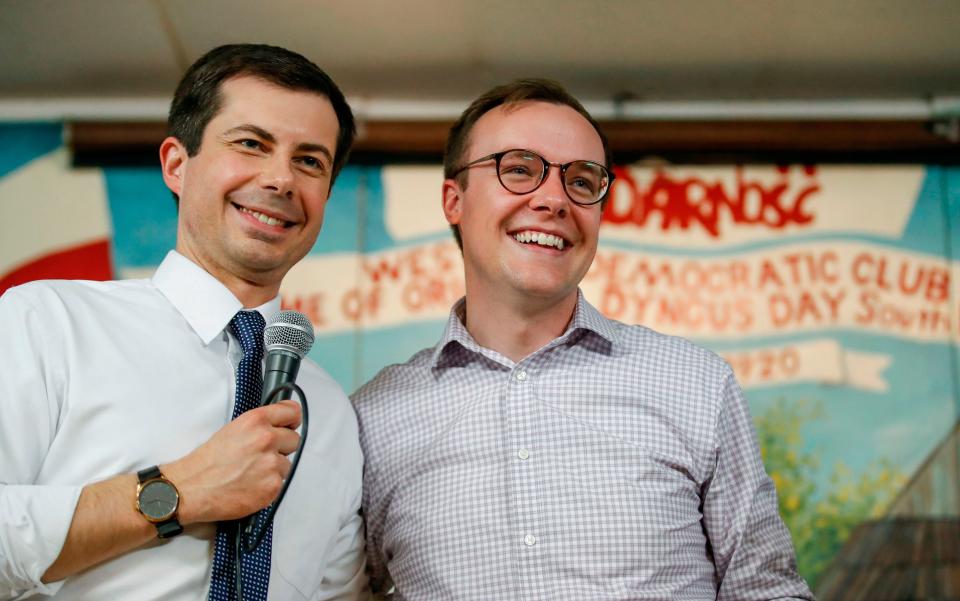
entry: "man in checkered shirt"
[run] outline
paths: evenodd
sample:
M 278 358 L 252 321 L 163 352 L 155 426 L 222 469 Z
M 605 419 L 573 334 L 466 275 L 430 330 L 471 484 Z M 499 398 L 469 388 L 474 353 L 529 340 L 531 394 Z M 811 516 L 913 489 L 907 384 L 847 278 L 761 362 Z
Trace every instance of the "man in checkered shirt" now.
M 604 318 L 577 290 L 595 255 L 603 203 L 612 180 L 609 147 L 597 124 L 576 100 L 552 81 L 523 80 L 495 88 L 475 101 L 452 127 L 445 157 L 441 206 L 463 252 L 466 296 L 453 307 L 440 343 L 413 356 L 407 363 L 387 367 L 354 395 L 366 462 L 364 490 L 368 561 L 374 586 L 401 599 L 643 599 L 684 600 L 813 599 L 798 573 L 789 535 L 778 514 L 775 490 L 762 465 L 745 400 L 729 367 L 715 355 L 686 341 Z

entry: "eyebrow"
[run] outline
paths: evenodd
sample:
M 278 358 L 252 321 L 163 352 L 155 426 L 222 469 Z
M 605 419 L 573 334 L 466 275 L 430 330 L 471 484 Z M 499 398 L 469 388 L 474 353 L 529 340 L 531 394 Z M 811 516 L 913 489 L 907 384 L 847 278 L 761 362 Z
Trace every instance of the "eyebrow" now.
M 314 152 L 318 152 L 324 155 L 331 164 L 334 161 L 333 156 L 329 149 L 325 145 L 313 143 L 302 143 L 297 146 L 297 150 L 301 152 L 305 152 L 309 153 Z
M 243 124 L 232 128 L 224 132 L 222 136 L 229 136 L 238 133 L 246 132 L 254 135 L 272 144 L 276 144 L 276 138 L 269 132 L 258 126 L 251 124 Z M 318 152 L 322 154 L 332 163 L 334 159 L 332 153 L 325 145 L 316 143 L 304 142 L 297 145 L 296 150 L 300 152 Z

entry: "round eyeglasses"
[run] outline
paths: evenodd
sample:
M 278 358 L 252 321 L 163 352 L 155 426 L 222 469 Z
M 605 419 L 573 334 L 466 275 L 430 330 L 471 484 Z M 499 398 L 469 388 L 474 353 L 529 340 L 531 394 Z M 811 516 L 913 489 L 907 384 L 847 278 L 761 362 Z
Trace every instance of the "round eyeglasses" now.
M 532 192 L 542 185 L 547 178 L 550 166 L 559 168 L 566 194 L 570 200 L 576 204 L 586 206 L 596 204 L 605 198 L 614 179 L 614 174 L 602 165 L 591 161 L 579 160 L 562 164 L 550 162 L 535 152 L 522 149 L 511 149 L 484 156 L 468 163 L 453 173 L 453 178 L 465 170 L 486 161 L 494 160 L 499 181 L 505 189 L 515 194 L 526 194 Z

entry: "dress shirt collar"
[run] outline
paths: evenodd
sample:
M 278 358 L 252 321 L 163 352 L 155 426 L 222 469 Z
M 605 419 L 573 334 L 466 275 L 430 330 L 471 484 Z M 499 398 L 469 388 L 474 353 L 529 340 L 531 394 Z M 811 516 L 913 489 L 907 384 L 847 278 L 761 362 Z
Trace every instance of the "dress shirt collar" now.
M 574 316 L 563 337 L 569 336 L 580 331 L 586 331 L 595 333 L 612 345 L 617 342 L 617 330 L 613 321 L 607 318 L 584 298 L 582 291 L 578 290 L 578 298 Z
M 176 251 L 171 250 L 157 269 L 152 280 L 157 289 L 165 296 L 183 317 L 206 345 L 216 338 L 227 326 L 236 313 L 244 308 L 242 303 L 218 280 L 202 268 Z M 267 320 L 280 310 L 280 300 L 279 296 L 256 308 Z
M 578 297 L 574 315 L 564 333 L 550 344 L 561 343 L 572 339 L 575 335 L 590 332 L 602 338 L 612 347 L 617 341 L 616 329 L 612 321 L 604 316 L 584 298 L 582 291 L 578 290 Z M 466 350 L 485 355 L 488 351 L 479 345 L 470 334 L 464 324 L 467 298 L 463 297 L 452 306 L 443 335 L 434 351 L 431 361 L 431 367 L 442 367 L 441 362 L 451 343 L 457 343 Z

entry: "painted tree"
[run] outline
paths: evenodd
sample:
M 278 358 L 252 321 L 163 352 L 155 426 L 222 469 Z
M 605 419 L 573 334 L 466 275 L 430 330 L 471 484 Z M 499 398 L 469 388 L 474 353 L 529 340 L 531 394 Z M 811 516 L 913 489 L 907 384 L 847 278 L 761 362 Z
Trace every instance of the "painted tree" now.
M 804 448 L 802 434 L 803 424 L 826 417 L 822 404 L 801 400 L 793 402 L 780 399 L 764 413 L 754 418 L 762 456 L 766 469 L 776 485 L 780 512 L 793 538 L 800 572 L 812 586 L 855 527 L 865 519 L 878 518 L 905 481 L 905 477 L 882 457 L 857 476 L 842 461 L 833 466 L 828 490 L 819 490 L 813 476 L 820 467 L 819 452 Z

